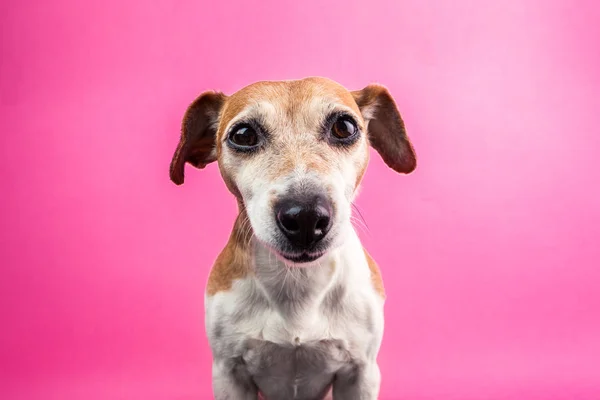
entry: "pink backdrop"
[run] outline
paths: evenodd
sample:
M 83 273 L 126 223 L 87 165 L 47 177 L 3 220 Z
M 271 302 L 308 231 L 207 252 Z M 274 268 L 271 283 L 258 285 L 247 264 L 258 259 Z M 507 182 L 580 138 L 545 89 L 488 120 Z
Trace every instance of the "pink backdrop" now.
M 356 89 L 374 80 L 386 84 L 395 95 L 421 160 L 418 170 L 410 177 L 395 175 L 374 155 L 358 204 L 370 230 L 360 232 L 364 242 L 381 265 L 388 293 L 386 334 L 380 359 L 383 373 L 382 400 L 600 399 L 600 94 L 600 6 L 592 1 L 306 1 L 215 1 L 31 0 L 0 5 L 1 196 L 0 277 L 0 397 L 4 399 L 210 399 L 210 358 L 203 330 L 203 289 L 211 262 L 225 243 L 236 209 L 214 165 L 203 172 L 191 172 L 183 188 L 169 183 L 167 171 L 184 108 L 202 90 L 214 88 L 230 93 L 253 81 L 323 75 Z

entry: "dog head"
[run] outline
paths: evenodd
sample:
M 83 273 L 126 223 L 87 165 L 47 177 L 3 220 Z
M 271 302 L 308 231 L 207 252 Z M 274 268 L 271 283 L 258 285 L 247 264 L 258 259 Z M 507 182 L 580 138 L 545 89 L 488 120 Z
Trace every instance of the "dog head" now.
M 393 98 L 383 86 L 370 85 L 361 90 L 351 92 L 333 81 L 322 78 L 308 78 L 295 81 L 259 82 L 246 87 L 230 96 L 214 92 L 204 92 L 189 107 L 183 119 L 181 137 L 171 163 L 170 174 L 172 181 L 178 185 L 183 183 L 185 162 L 200 169 L 217 160 L 224 181 L 246 212 L 256 238 L 289 264 L 300 264 L 315 261 L 331 249 L 340 245 L 351 226 L 351 206 L 369 160 L 369 144 L 375 148 L 388 166 L 400 173 L 411 173 L 416 167 L 415 152 L 406 134 L 404 125 Z

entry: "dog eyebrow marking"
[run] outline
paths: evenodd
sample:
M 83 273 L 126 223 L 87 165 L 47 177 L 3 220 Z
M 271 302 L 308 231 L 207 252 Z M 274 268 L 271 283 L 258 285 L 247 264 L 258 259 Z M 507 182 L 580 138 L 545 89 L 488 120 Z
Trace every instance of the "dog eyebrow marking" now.
M 227 244 L 217 258 L 210 272 L 206 288 L 206 294 L 212 296 L 219 292 L 230 290 L 234 280 L 244 278 L 250 273 L 248 252 L 250 240 L 250 232 L 246 229 L 249 223 L 245 213 L 241 213 L 236 220 L 231 235 Z
M 368 264 L 371 274 L 371 278 L 372 284 L 376 292 L 383 298 L 385 298 L 385 291 L 381 274 L 380 270 L 377 264 L 366 250 L 363 247 L 363 251 L 367 260 Z
M 239 124 L 257 124 L 263 129 L 267 128 L 266 122 L 269 118 L 273 118 L 277 113 L 277 110 L 274 105 L 267 101 L 255 101 L 252 105 L 240 110 L 237 114 L 230 118 L 223 128 L 222 140 L 225 140 L 227 135 L 233 127 Z

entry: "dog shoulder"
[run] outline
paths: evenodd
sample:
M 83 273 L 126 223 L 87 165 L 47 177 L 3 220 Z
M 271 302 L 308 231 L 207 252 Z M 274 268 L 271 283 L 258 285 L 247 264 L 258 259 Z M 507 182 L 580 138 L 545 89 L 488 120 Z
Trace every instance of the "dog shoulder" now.
M 206 287 L 206 295 L 212 296 L 220 292 L 227 291 L 231 289 L 234 281 L 246 277 L 249 271 L 248 266 L 249 262 L 247 252 L 238 245 L 235 240 L 230 239 L 226 246 L 221 252 L 217 258 L 211 269 Z
M 382 277 L 381 272 L 377 264 L 371 256 L 367 251 L 367 250 L 363 248 L 363 251 L 365 255 L 371 275 L 371 280 L 373 287 L 378 294 L 383 298 L 385 298 L 385 291 Z
M 247 217 L 241 213 L 236 219 L 232 232 L 226 245 L 217 258 L 211 269 L 206 287 L 206 296 L 212 296 L 220 292 L 225 292 L 231 289 L 234 281 L 245 278 L 249 273 L 250 258 L 249 253 L 250 239 L 248 230 L 244 229 Z

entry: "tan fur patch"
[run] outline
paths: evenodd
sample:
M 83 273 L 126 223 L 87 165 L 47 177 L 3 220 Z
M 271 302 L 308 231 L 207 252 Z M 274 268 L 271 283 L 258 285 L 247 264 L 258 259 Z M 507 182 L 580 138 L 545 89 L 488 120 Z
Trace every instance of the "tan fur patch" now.
M 345 107 L 354 113 L 360 128 L 364 130 L 364 119 L 352 93 L 336 82 L 325 78 L 312 77 L 300 80 L 284 81 L 263 81 L 252 84 L 227 97 L 221 111 L 217 139 L 217 153 L 220 159 L 223 151 L 224 136 L 232 121 L 241 115 L 262 118 L 271 136 L 269 151 L 253 156 L 251 161 L 244 161 L 247 166 L 261 171 L 265 178 L 274 181 L 291 174 L 293 170 L 299 167 L 320 174 L 328 174 L 330 170 L 337 167 L 334 160 L 338 157 L 337 151 L 324 144 L 316 136 L 321 122 L 335 105 Z M 240 191 L 235 184 L 237 180 L 238 163 L 232 162 L 218 165 L 229 189 L 239 198 Z M 365 157 L 361 153 L 356 184 L 360 183 L 368 158 L 368 152 Z M 368 151 L 368 146 L 363 147 Z
M 245 212 L 240 212 L 234 225 L 234 228 L 227 244 L 217 258 L 213 266 L 209 275 L 206 290 L 207 295 L 212 296 L 219 292 L 230 290 L 234 280 L 244 278 L 250 273 L 249 264 L 249 245 L 251 237 L 251 233 Z
M 380 270 L 377 264 L 370 255 L 364 248 L 363 250 L 366 258 L 371 272 L 371 276 L 372 284 L 377 293 L 382 297 L 385 298 L 385 291 L 381 274 Z
M 350 108 L 362 119 L 362 115 L 352 93 L 336 82 L 325 78 L 317 77 L 312 77 L 293 81 L 265 81 L 257 82 L 241 89 L 227 98 L 220 117 L 219 137 L 222 137 L 224 129 L 232 119 L 248 106 L 259 100 L 268 102 L 285 111 L 288 116 L 296 115 L 300 111 L 296 108 L 307 102 L 315 96 L 326 96 L 331 97 Z M 361 120 L 361 124 L 365 122 Z

